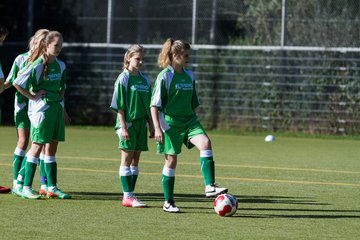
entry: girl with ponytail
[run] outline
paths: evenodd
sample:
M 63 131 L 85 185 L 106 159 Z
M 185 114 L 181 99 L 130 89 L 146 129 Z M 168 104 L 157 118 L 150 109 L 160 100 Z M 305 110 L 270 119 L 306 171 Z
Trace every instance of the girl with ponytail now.
M 12 193 L 15 195 L 21 196 L 25 171 L 25 161 L 23 161 L 29 140 L 30 132 L 30 121 L 28 115 L 28 99 L 16 90 L 15 95 L 14 121 L 17 131 L 18 141 L 13 156 L 13 186 Z M 10 87 L 13 83 L 17 76 L 21 75 L 37 59 L 45 52 L 45 39 L 50 30 L 44 29 L 39 29 L 29 41 L 29 51 L 21 54 L 16 57 L 9 74 L 4 85 L 4 90 Z M 41 191 L 45 191 L 46 179 L 43 162 L 40 161 L 40 171 L 42 186 Z
M 63 40 L 61 33 L 54 31 L 50 31 L 46 36 L 44 42 L 44 50 L 42 56 L 34 61 L 30 68 L 26 69 L 26 71 L 15 79 L 13 84 L 19 92 L 29 99 L 28 113 L 31 125 L 31 138 L 32 144 L 24 159 L 25 163 L 25 174 L 22 197 L 26 199 L 38 199 L 42 196 L 32 189 L 33 180 L 40 154 L 43 147 L 45 147 L 44 166 L 48 186 L 46 196 L 49 198 L 56 198 L 67 199 L 72 197 L 61 191 L 57 185 L 57 170 L 56 155 L 58 142 L 65 140 L 64 101 L 64 96 L 66 85 L 66 64 L 57 58 L 61 51 Z
M 181 210 L 175 206 L 174 196 L 175 172 L 177 164 L 177 155 L 180 154 L 183 143 L 188 149 L 195 147 L 200 151 L 200 165 L 204 180 L 205 190 L 206 197 L 214 197 L 222 193 L 226 193 L 228 189 L 217 186 L 215 182 L 215 168 L 211 143 L 195 112 L 195 108 L 199 106 L 199 102 L 196 91 L 195 79 L 192 71 L 184 67 L 189 63 L 190 49 L 190 44 L 182 40 L 176 40 L 169 38 L 165 42 L 158 58 L 158 64 L 163 70 L 158 74 L 152 95 L 151 104 L 151 113 L 155 131 L 155 139 L 157 142 L 157 152 L 165 155 L 165 162 L 162 173 L 162 181 L 165 201 L 163 207 L 163 211 L 175 213 Z

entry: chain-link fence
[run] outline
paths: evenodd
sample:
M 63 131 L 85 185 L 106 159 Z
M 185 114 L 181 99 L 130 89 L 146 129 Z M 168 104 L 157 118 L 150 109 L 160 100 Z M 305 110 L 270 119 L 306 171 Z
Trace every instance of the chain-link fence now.
M 142 43 L 147 50 L 144 70 L 154 80 L 159 70 L 155 64 L 162 43 L 169 37 L 188 40 L 192 44 L 193 50 L 191 67 L 195 72 L 201 104 L 198 110 L 204 124 L 211 128 L 231 128 L 303 131 L 318 133 L 358 134 L 360 130 L 359 111 L 359 86 L 360 2 L 353 0 L 309 0 L 305 1 L 287 0 L 199 0 L 170 2 L 163 0 L 83 0 L 43 1 L 29 0 L 26 5 L 20 0 L 0 2 L 1 21 L 11 22 L 17 29 L 11 29 L 7 44 L 0 51 L 5 73 L 15 56 L 23 49 L 30 33 L 39 28 L 57 29 L 63 33 L 65 41 L 62 57 L 69 69 L 69 78 L 67 96 L 67 109 L 77 124 L 113 124 L 113 114 L 108 110 L 114 81 L 121 70 L 123 54 L 127 46 L 132 43 Z M 4 119 L 10 121 L 11 108 L 5 103 Z M 23 13 L 17 15 L 14 1 L 18 1 Z M 4 98 L 8 103 L 12 97 L 7 93 Z M 13 15 L 20 16 L 13 21 Z

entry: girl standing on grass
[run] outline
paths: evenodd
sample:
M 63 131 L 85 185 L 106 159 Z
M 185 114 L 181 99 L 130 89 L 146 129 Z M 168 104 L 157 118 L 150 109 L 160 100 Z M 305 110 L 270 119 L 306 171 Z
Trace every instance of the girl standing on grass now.
M 28 99 L 18 91 L 16 91 L 15 96 L 14 120 L 18 138 L 17 145 L 14 152 L 13 159 L 13 186 L 12 193 L 15 195 L 21 196 L 23 185 L 25 170 L 25 161 L 23 161 L 29 140 L 30 132 L 30 121 L 28 115 Z M 50 31 L 46 29 L 40 29 L 34 34 L 29 43 L 29 51 L 25 53 L 21 54 L 16 57 L 10 72 L 4 85 L 4 90 L 12 86 L 14 81 L 22 72 L 26 71 L 26 68 L 31 66 L 32 63 L 40 57 L 44 50 L 44 44 L 45 38 Z M 40 156 L 40 172 L 41 182 L 40 195 L 46 195 L 47 186 L 46 177 L 44 166 L 44 152 Z
M 177 163 L 177 156 L 181 151 L 182 144 L 186 145 L 189 149 L 195 146 L 200 150 L 200 163 L 205 185 L 205 195 L 208 197 L 214 197 L 220 194 L 228 192 L 227 188 L 220 188 L 215 183 L 215 168 L 213 158 L 213 154 L 210 140 L 198 119 L 193 109 L 199 106 L 199 103 L 195 87 L 195 80 L 192 71 L 184 68 L 189 63 L 190 44 L 181 40 L 167 39 L 158 58 L 158 66 L 164 69 L 158 74 L 152 95 L 151 104 L 151 114 L 155 129 L 155 139 L 157 142 L 157 152 L 165 155 L 165 162 L 162 173 L 162 182 L 165 200 L 163 210 L 167 212 L 180 212 L 179 208 L 175 206 L 174 197 L 175 171 Z
M 2 46 L 3 42 L 8 34 L 8 32 L 7 28 L 0 24 L 0 46 Z M 4 83 L 4 75 L 2 71 L 1 62 L 0 65 L 0 92 L 2 91 Z M 11 189 L 6 187 L 0 186 L 0 193 L 7 193 L 11 191 Z M 0 110 L 0 124 L 1 122 L 1 108 Z
M 112 101 L 110 108 L 117 113 L 117 117 L 115 129 L 119 137 L 119 147 L 121 150 L 121 163 L 119 171 L 121 185 L 123 192 L 123 196 L 122 205 L 126 207 L 146 207 L 146 204 L 142 202 L 134 196 L 134 191 L 139 171 L 138 167 L 141 151 L 148 151 L 147 132 L 148 128 L 146 123 L 149 123 L 150 133 L 150 137 L 153 137 L 152 123 L 150 115 L 151 83 L 150 79 L 140 71 L 143 64 L 144 52 L 144 48 L 140 45 L 136 44 L 129 47 L 124 56 L 123 72 L 118 77 L 115 83 Z
M 56 198 L 67 199 L 72 197 L 61 191 L 57 186 L 57 165 L 55 156 L 57 151 L 58 141 L 65 141 L 64 104 L 63 100 L 65 91 L 66 73 L 66 64 L 57 58 L 62 48 L 63 39 L 61 33 L 54 31 L 50 31 L 47 35 L 44 42 L 44 53 L 25 72 L 15 79 L 14 84 L 15 88 L 22 94 L 29 99 L 28 113 L 31 124 L 31 136 L 32 144 L 30 149 L 26 155 L 25 174 L 22 197 L 26 199 L 38 199 L 42 196 L 32 189 L 32 184 L 38 161 L 43 146 L 45 146 L 44 166 L 48 185 L 47 198 Z

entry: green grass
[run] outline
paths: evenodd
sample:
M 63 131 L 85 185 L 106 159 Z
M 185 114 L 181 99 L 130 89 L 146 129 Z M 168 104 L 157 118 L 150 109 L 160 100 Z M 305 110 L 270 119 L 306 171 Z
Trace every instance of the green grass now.
M 179 214 L 169 214 L 162 211 L 163 200 L 161 182 L 161 173 L 163 165 L 163 156 L 155 154 L 155 143 L 150 141 L 150 151 L 142 154 L 140 169 L 140 174 L 136 190 L 140 199 L 150 206 L 144 209 L 125 208 L 121 206 L 121 190 L 118 178 L 119 154 L 117 139 L 111 127 L 68 127 L 66 142 L 60 144 L 57 156 L 60 188 L 74 196 L 72 200 L 43 199 L 36 201 L 26 200 L 10 195 L 0 195 L 0 219 L 1 239 L 157 239 L 358 239 L 360 218 L 360 141 L 348 138 L 323 138 L 277 136 L 277 142 L 265 143 L 261 135 L 224 135 L 217 132 L 209 132 L 214 148 L 217 182 L 229 188 L 231 193 L 239 199 L 239 209 L 233 217 L 225 218 L 216 215 L 213 209 L 213 200 L 204 197 L 201 173 L 199 168 L 198 151 L 194 150 L 189 151 L 184 148 L 179 158 L 175 188 L 177 204 L 183 212 Z M 12 186 L 12 154 L 16 141 L 15 130 L 11 127 L 0 127 L 0 185 Z M 37 171 L 34 186 L 36 190 L 39 186 L 39 179 Z

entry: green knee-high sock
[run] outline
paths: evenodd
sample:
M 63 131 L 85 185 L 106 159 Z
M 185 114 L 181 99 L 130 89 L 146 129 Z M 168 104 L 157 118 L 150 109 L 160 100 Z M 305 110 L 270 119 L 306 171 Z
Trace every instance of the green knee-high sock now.
M 132 192 L 131 188 L 132 186 L 132 177 L 131 175 L 129 176 L 120 176 L 120 180 L 123 191 L 124 192 Z
M 173 200 L 174 196 L 175 175 L 175 169 L 173 169 L 169 168 L 165 166 L 163 167 L 162 176 L 162 182 L 164 195 L 165 201 L 168 201 Z
M 132 166 L 130 167 L 131 173 L 131 192 L 134 192 L 138 176 L 139 173 L 138 166 Z
M 24 158 L 24 156 L 20 156 L 15 154 L 13 156 L 13 180 L 17 180 L 18 175 L 22 165 Z
M 212 156 L 207 156 L 209 157 L 200 157 L 200 161 L 202 174 L 204 179 L 205 186 L 212 184 L 215 182 L 215 168 L 213 158 Z
M 30 156 L 27 156 L 27 160 L 25 166 L 25 173 L 24 182 L 24 186 L 32 186 L 33 180 L 36 170 L 37 166 L 38 158 Z
M 19 171 L 18 170 L 17 183 L 18 184 L 22 185 L 24 183 L 25 171 L 25 166 L 27 161 L 27 157 L 25 156 L 23 160 Z
M 134 192 L 136 183 L 137 181 L 138 175 L 131 175 L 131 190 L 130 188 L 131 192 Z
M 51 163 L 45 162 L 44 165 L 46 176 L 47 181 L 47 185 L 50 187 L 57 186 L 57 163 L 55 162 L 49 162 Z
M 165 176 L 163 173 L 162 178 L 162 182 L 164 195 L 165 201 L 173 200 L 174 196 L 174 191 L 175 177 L 173 177 Z
M 42 160 L 40 156 L 39 163 L 40 175 L 41 185 L 47 185 L 47 181 L 45 168 L 45 164 L 43 158 Z
M 119 174 L 120 176 L 120 183 L 122 187 L 123 192 L 132 192 L 132 179 L 130 167 L 126 166 L 120 166 Z

